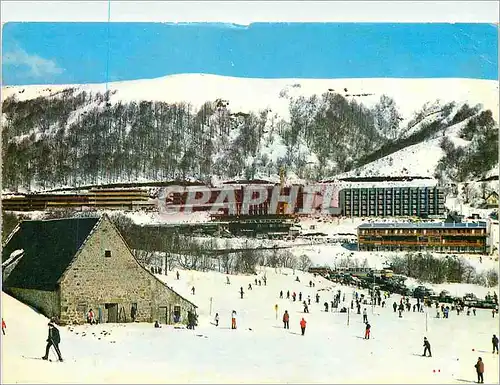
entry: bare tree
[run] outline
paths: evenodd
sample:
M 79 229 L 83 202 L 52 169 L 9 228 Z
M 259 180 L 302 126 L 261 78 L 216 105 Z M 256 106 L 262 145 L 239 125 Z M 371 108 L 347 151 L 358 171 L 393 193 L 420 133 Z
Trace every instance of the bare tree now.
M 301 270 L 305 272 L 311 267 L 312 263 L 311 259 L 305 254 L 302 254 L 299 258 L 299 270 Z

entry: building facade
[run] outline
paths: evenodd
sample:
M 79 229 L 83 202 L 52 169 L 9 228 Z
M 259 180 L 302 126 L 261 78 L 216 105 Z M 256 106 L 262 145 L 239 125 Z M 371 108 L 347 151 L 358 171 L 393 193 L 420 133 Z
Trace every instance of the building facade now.
M 487 226 L 485 222 L 471 223 L 430 223 L 369 223 L 363 224 L 358 227 L 358 246 L 360 251 L 413 251 L 426 250 L 437 252 L 470 253 L 487 254 Z
M 147 270 L 136 260 L 121 235 L 105 214 L 100 218 L 78 218 L 38 221 L 22 221 L 9 237 L 2 253 L 3 289 L 19 300 L 40 310 L 45 316 L 58 318 L 60 324 L 80 324 L 86 322 L 86 314 L 91 308 L 101 322 L 152 322 L 156 320 L 168 325 L 176 320 L 186 321 L 188 311 L 195 311 L 195 305 L 175 292 Z
M 372 216 L 383 217 L 410 216 L 424 217 L 433 216 L 441 216 L 445 214 L 445 191 L 435 186 L 433 187 L 392 187 L 370 188 L 354 188 L 342 189 L 340 192 L 340 202 L 343 215 L 350 217 L 368 217 Z

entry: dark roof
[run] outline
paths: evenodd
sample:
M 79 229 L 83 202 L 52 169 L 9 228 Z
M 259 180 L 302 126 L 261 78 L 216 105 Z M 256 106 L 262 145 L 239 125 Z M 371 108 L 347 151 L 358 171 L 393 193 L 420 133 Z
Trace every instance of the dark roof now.
M 362 224 L 357 228 L 376 228 L 380 229 L 399 228 L 435 228 L 486 228 L 486 222 L 473 223 L 469 222 L 465 223 L 456 223 L 434 222 L 408 223 L 396 223 L 366 223 Z
M 52 291 L 56 289 L 58 281 L 71 262 L 76 253 L 98 222 L 100 218 L 71 218 L 67 219 L 28 221 L 21 222 L 9 239 L 2 252 L 2 261 L 6 261 L 14 251 L 20 249 L 24 250 L 23 256 L 3 284 L 6 288 L 11 287 Z

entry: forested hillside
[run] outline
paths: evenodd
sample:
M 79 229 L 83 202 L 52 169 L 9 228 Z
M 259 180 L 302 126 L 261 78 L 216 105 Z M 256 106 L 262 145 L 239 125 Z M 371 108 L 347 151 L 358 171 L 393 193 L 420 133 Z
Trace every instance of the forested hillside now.
M 498 162 L 497 126 L 490 111 L 462 105 L 433 103 L 434 109 L 429 113 L 429 105 L 424 106 L 407 122 L 403 122 L 396 101 L 385 95 L 371 108 L 338 93 L 328 92 L 320 95 L 288 97 L 289 115 L 284 118 L 269 108 L 258 111 L 232 111 L 228 102 L 223 100 L 208 101 L 198 109 L 185 102 L 170 103 L 158 101 L 121 101 L 107 102 L 109 94 L 69 88 L 52 95 L 19 101 L 15 94 L 3 100 L 3 188 L 13 191 L 22 188 L 30 190 L 115 182 L 191 179 L 208 180 L 213 176 L 221 178 L 253 178 L 275 176 L 284 165 L 288 176 L 307 180 L 333 177 L 413 144 L 441 135 L 447 127 L 464 122 L 463 136 L 465 145 L 455 148 L 452 142 L 443 135 L 443 147 L 446 153 L 437 172 L 440 177 L 455 179 L 480 176 Z

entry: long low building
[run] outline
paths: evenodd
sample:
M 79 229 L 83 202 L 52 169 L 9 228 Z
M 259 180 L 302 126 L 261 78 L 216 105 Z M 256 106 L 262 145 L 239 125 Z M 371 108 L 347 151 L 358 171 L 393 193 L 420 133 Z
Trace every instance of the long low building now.
M 485 222 L 471 223 L 445 223 L 425 222 L 423 223 L 369 223 L 363 224 L 358 227 L 358 243 L 360 251 L 405 251 L 428 250 L 436 252 L 471 253 L 487 254 L 487 227 Z

